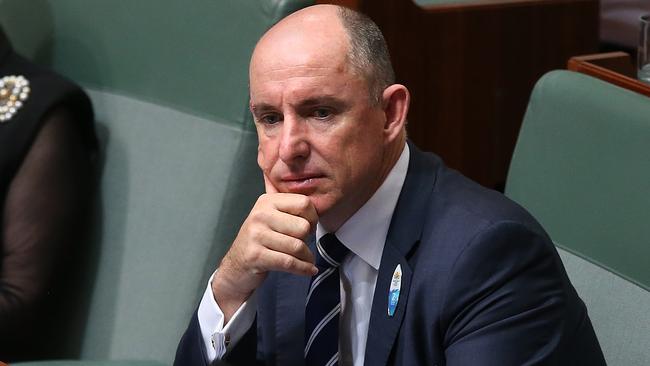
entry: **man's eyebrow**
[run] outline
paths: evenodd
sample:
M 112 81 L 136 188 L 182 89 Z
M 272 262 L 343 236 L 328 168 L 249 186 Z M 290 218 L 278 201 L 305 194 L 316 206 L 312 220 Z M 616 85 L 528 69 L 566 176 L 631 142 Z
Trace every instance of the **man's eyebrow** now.
M 339 106 L 345 104 L 341 99 L 335 96 L 329 95 L 325 95 L 321 96 L 312 97 L 301 101 L 295 106 L 300 107 L 311 107 L 321 105 L 328 105 Z
M 342 100 L 336 96 L 330 95 L 324 95 L 322 96 L 311 97 L 303 100 L 301 100 L 297 103 L 292 105 L 294 108 L 301 109 L 324 105 L 325 106 L 332 106 L 338 108 L 344 109 L 347 104 Z M 260 103 L 258 104 L 251 104 L 251 110 L 254 114 L 269 111 L 274 111 L 278 109 L 274 106 L 267 103 Z
M 265 103 L 262 103 L 258 104 L 251 104 L 251 110 L 253 113 L 257 113 L 271 110 L 275 110 L 275 109 L 272 105 Z

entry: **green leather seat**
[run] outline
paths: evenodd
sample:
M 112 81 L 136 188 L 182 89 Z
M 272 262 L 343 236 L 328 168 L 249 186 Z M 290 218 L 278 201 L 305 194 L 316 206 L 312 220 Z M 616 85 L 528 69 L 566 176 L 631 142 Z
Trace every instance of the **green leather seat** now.
M 0 2 L 0 20 L 19 52 L 62 73 L 86 87 L 95 107 L 98 134 L 101 141 L 101 176 L 97 224 L 95 230 L 97 261 L 89 303 L 89 311 L 82 340 L 70 340 L 79 343 L 77 361 L 34 362 L 29 365 L 140 365 L 171 364 L 177 344 L 195 309 L 209 277 L 236 234 L 240 224 L 263 188 L 263 181 L 256 164 L 257 140 L 248 109 L 247 71 L 249 58 L 256 41 L 265 29 L 287 13 L 311 3 L 307 1 L 270 1 L 244 0 L 227 2 L 208 0 L 181 2 L 170 0 L 114 1 L 90 0 L 42 0 L 28 3 L 17 1 Z
M 534 88 L 519 136 L 509 171 L 506 194 L 526 208 L 541 222 L 557 245 L 571 280 L 586 304 L 608 364 L 633 366 L 650 365 L 650 149 L 650 99 L 643 96 L 584 75 L 566 71 L 555 71 L 543 76 Z

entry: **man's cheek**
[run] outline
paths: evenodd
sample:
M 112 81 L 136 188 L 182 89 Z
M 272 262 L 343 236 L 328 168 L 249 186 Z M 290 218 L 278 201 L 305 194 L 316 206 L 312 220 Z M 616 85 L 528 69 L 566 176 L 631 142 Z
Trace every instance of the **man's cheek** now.
M 261 170 L 266 174 L 268 173 L 267 169 L 265 168 L 266 166 L 266 159 L 264 155 L 263 151 L 260 146 L 258 146 L 257 163 Z

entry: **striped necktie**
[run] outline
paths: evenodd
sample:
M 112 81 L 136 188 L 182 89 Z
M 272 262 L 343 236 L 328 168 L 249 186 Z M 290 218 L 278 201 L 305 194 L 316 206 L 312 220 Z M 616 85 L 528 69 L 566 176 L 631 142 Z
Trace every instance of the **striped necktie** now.
M 317 242 L 316 265 L 319 271 L 317 275 L 312 278 L 310 287 L 306 302 L 305 317 L 305 346 L 304 353 L 307 366 L 330 366 L 338 364 L 339 356 L 338 344 L 339 316 L 341 310 L 340 295 L 340 282 L 339 267 L 342 261 L 349 251 L 337 238 L 334 234 L 328 233 Z

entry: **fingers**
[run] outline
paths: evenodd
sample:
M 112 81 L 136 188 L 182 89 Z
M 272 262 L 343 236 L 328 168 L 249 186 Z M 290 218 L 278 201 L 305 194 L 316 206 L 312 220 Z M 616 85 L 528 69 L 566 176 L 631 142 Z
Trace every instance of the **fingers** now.
M 269 196 L 279 194 L 278 199 L 274 201 L 275 206 L 278 210 L 305 218 L 313 227 L 317 223 L 318 219 L 317 211 L 307 196 L 289 193 L 280 193 L 265 173 L 263 173 L 266 194 Z
M 272 199 L 271 203 L 275 209 L 288 214 L 303 218 L 303 219 L 307 220 L 313 230 L 318 220 L 318 215 L 316 210 L 310 199 L 306 196 L 297 194 L 285 193 L 277 193 Z
M 262 275 L 270 271 L 283 271 L 300 275 L 311 276 L 315 275 L 318 271 L 314 264 L 315 258 L 308 246 L 303 240 L 270 230 L 261 230 L 253 229 L 248 232 L 245 242 L 239 249 L 232 250 L 240 245 L 236 242 L 226 256 L 230 262 L 237 263 L 236 267 L 242 270 L 239 276 L 235 276 L 235 282 L 244 281 L 245 277 Z
M 311 264 L 315 262 L 314 256 L 308 246 L 304 241 L 291 236 L 278 233 L 273 231 L 265 232 L 265 238 L 259 240 L 264 243 L 265 247 L 273 251 L 283 253 L 292 256 L 301 261 Z
M 250 247 L 245 254 L 245 262 L 250 264 L 252 272 L 261 273 L 272 271 L 279 271 L 288 272 L 300 275 L 313 276 L 318 271 L 314 264 L 315 259 L 313 254 L 305 242 L 290 236 L 271 231 L 264 231 L 254 235 L 253 239 L 262 245 L 254 247 Z
M 301 217 L 278 211 L 261 213 L 259 219 L 261 220 L 265 220 L 266 224 L 271 231 L 279 233 L 302 240 L 306 240 L 312 232 L 312 224 L 307 220 Z
M 256 262 L 266 271 L 278 271 L 287 272 L 298 275 L 308 276 L 312 276 L 318 273 L 318 269 L 312 263 L 300 260 L 293 256 L 285 253 L 273 251 L 270 251 L 263 256 Z

